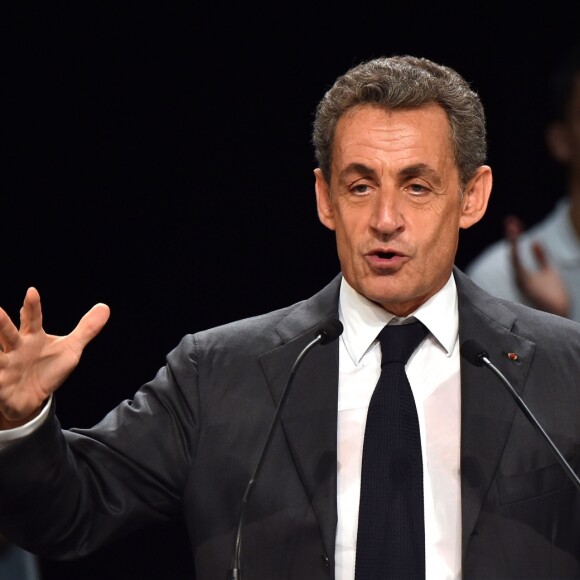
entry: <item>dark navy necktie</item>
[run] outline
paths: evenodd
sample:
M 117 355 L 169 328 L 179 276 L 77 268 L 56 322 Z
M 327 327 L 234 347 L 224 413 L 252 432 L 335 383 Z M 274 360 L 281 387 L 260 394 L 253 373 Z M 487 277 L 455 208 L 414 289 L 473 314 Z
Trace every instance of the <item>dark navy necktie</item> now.
M 420 580 L 425 578 L 425 549 L 422 457 L 419 425 L 415 402 L 405 370 L 405 363 L 428 332 L 423 324 L 417 321 L 407 324 L 385 326 L 379 335 L 382 355 L 380 377 L 370 401 L 364 438 L 356 559 L 356 580 Z

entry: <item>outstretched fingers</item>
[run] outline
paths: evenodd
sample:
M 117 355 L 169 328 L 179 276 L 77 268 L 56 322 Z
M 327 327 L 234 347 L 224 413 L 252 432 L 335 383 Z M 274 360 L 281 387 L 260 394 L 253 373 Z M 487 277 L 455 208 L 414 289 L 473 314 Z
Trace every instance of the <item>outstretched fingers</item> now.
M 36 288 L 30 287 L 27 291 L 24 300 L 23 305 L 20 311 L 20 332 L 23 334 L 42 331 L 42 313 L 40 296 Z
M 40 297 L 35 288 L 28 288 L 20 314 L 20 330 L 16 327 L 5 311 L 0 308 L 0 360 L 0 429 L 10 428 L 18 422 L 27 421 L 36 414 L 46 399 L 61 385 L 78 363 L 84 348 L 101 330 L 109 318 L 109 307 L 104 304 L 96 304 L 83 316 L 71 333 L 65 336 L 48 335 L 43 329 Z
M 540 268 L 545 269 L 551 266 L 549 262 L 546 254 L 543 247 L 539 242 L 535 241 L 532 245 L 532 252 L 536 261 Z
M 15 325 L 4 309 L 0 308 L 0 346 L 2 350 L 7 353 L 17 348 L 21 340 L 21 333 L 23 334 L 42 329 L 42 317 L 39 294 L 35 288 L 28 288 L 24 301 L 20 311 L 20 331 Z
M 18 330 L 6 312 L 0 307 L 0 350 L 7 353 L 17 347 L 20 339 L 20 336 Z
M 81 352 L 90 341 L 98 335 L 108 320 L 110 315 L 110 309 L 106 304 L 98 303 L 91 308 L 81 319 L 73 331 L 69 334 L 68 338 L 71 342 L 71 346 Z
M 524 229 L 523 221 L 519 217 L 512 215 L 508 215 L 504 220 L 504 235 L 510 246 L 510 255 L 513 268 L 516 275 L 516 279 L 518 279 L 525 275 L 525 271 L 521 261 L 518 245 L 518 240 Z

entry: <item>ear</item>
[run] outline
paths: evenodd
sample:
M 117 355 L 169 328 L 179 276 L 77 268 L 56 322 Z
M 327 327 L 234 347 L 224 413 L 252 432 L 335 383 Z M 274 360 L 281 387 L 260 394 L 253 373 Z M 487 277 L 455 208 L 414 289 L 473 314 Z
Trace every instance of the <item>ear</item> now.
M 316 197 L 318 216 L 321 223 L 331 230 L 335 230 L 335 224 L 333 203 L 331 197 L 329 184 L 325 178 L 320 168 L 316 168 L 314 171 L 315 177 L 315 185 Z
M 486 211 L 492 187 L 492 172 L 489 166 L 484 165 L 479 167 L 474 177 L 468 183 L 463 195 L 462 204 L 462 211 L 459 222 L 459 227 L 463 229 L 467 229 L 479 221 L 484 215 Z
M 568 136 L 565 125 L 561 122 L 554 122 L 547 127 L 546 132 L 546 142 L 550 152 L 556 161 L 563 163 L 567 163 L 570 159 L 570 148 Z

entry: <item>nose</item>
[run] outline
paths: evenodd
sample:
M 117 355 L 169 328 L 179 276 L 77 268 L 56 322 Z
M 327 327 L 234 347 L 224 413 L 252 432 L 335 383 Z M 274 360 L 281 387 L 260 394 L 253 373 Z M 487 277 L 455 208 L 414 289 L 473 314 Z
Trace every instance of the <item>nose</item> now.
M 396 191 L 390 189 L 379 192 L 374 201 L 370 222 L 370 226 L 378 235 L 391 235 L 404 227 L 404 222 L 401 213 L 402 205 Z

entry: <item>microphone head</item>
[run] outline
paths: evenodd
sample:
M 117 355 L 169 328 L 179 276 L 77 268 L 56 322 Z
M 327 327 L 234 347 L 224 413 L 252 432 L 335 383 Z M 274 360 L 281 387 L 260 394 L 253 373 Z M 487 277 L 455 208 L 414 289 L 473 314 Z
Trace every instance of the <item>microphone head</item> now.
M 481 344 L 474 339 L 468 339 L 462 343 L 460 350 L 461 356 L 463 356 L 467 361 L 476 366 L 483 366 L 484 363 L 483 358 L 489 358 L 488 354 Z
M 316 336 L 320 336 L 322 337 L 319 344 L 324 345 L 329 343 L 333 341 L 341 335 L 343 331 L 343 326 L 341 322 L 336 318 L 329 318 L 320 325 L 317 329 L 315 333 Z

